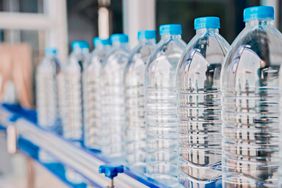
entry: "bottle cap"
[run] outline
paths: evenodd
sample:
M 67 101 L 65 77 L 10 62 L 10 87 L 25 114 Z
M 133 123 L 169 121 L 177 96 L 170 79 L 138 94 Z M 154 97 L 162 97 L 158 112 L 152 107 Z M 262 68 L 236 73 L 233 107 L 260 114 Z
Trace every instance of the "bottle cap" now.
M 108 39 L 102 39 L 98 37 L 94 37 L 96 38 L 93 38 L 93 43 L 96 48 L 98 45 L 103 45 L 103 46 L 107 45 L 111 45 L 110 42 L 110 40 Z
M 141 30 L 143 31 L 139 31 L 138 34 L 138 40 L 143 39 L 155 39 L 156 38 L 156 34 L 155 30 Z
M 182 33 L 182 26 L 179 24 L 168 24 L 164 25 L 161 25 L 159 28 L 160 35 L 168 34 L 175 35 L 181 35 Z
M 215 17 L 209 16 L 211 17 L 201 17 L 194 19 L 194 29 L 196 30 L 204 28 L 210 28 L 219 29 L 220 27 L 220 21 L 219 17 Z
M 251 7 L 244 9 L 244 22 L 247 22 L 251 20 L 258 19 L 264 19 L 268 18 L 270 19 L 274 19 L 274 8 L 271 6 L 253 6 L 255 7 Z
M 58 52 L 56 48 L 50 47 L 49 47 L 45 49 L 45 54 L 48 55 L 57 55 L 57 51 Z
M 110 40 L 111 38 L 111 43 L 119 42 L 120 43 L 128 43 L 128 35 L 124 34 L 112 34 Z
M 79 48 L 84 49 L 82 48 L 86 48 L 89 49 L 89 45 L 87 41 L 80 40 L 78 41 L 73 41 L 71 45 L 72 49 Z

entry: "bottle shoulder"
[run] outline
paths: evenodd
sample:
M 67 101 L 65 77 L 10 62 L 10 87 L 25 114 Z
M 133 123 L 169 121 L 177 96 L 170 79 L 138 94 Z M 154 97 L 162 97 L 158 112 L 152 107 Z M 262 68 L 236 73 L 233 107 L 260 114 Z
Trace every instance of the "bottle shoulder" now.
M 128 64 L 127 64 L 125 72 L 126 76 L 131 78 L 134 77 L 138 77 L 142 80 L 146 65 L 150 56 L 154 50 L 156 46 L 155 44 L 145 45 L 147 44 L 141 45 L 143 44 L 140 44 L 134 48 L 130 56 Z
M 258 27 L 245 28 L 239 35 L 233 43 L 229 52 L 226 58 L 221 76 L 223 87 L 228 88 L 227 86 L 230 85 L 238 87 L 245 87 L 244 84 L 246 84 L 250 87 L 254 88 L 258 86 L 262 86 L 270 80 L 276 80 L 279 76 L 279 72 L 282 62 L 282 48 L 279 47 L 282 45 L 282 36 L 280 32 L 273 27 L 264 27 L 256 26 Z
M 222 63 L 223 65 L 224 59 L 230 47 L 228 43 L 222 36 L 217 33 L 211 33 L 205 32 L 207 33 L 200 34 L 196 34 L 188 44 L 186 49 L 182 56 L 180 61 L 179 66 L 180 71 L 184 71 L 186 72 L 203 70 L 210 66 L 221 66 Z
M 181 56 L 185 49 L 186 45 L 184 41 L 180 39 L 176 40 L 174 39 L 171 39 L 167 40 L 161 40 L 157 45 L 155 49 L 152 53 L 148 60 L 148 67 L 152 66 L 152 64 L 158 64 L 162 62 L 165 62 L 169 64 L 176 64 L 179 60 Z
M 129 57 L 130 55 L 128 50 L 126 49 L 113 49 L 105 59 L 104 65 L 104 69 L 115 69 L 115 67 L 120 66 L 124 66 L 128 63 Z
M 40 63 L 37 67 L 37 71 L 43 72 L 44 71 L 52 72 L 56 73 L 60 71 L 61 69 L 60 63 L 58 59 L 54 57 L 50 58 L 51 57 L 45 57 Z
M 106 57 L 109 55 L 109 50 L 107 49 L 101 48 L 103 49 L 97 49 L 93 51 L 89 60 L 89 63 L 86 69 L 90 70 L 93 69 L 100 68 L 104 62 Z
M 206 33 L 202 35 L 195 35 L 192 40 L 188 44 L 186 50 L 185 48 L 184 56 L 188 56 L 195 51 L 199 52 L 205 59 L 211 63 L 217 63 L 223 60 L 224 57 L 227 53 L 230 47 L 230 46 L 226 40 L 220 35 L 216 33 Z
M 146 65 L 149 58 L 152 54 L 154 51 L 156 47 L 156 45 L 145 45 L 139 44 L 139 45 L 135 47 L 132 51 L 132 52 L 129 57 L 128 67 L 133 67 L 140 64 Z
M 231 62 L 233 58 L 240 58 L 244 49 L 247 49 L 258 56 L 261 60 L 268 62 L 267 64 L 281 64 L 282 62 L 282 48 L 279 47 L 282 46 L 282 35 L 276 28 L 272 27 L 262 27 L 258 26 L 258 27 L 249 28 L 245 28 L 238 36 L 234 41 L 232 44 L 231 49 L 228 54 L 226 60 L 227 64 Z
M 104 58 L 99 56 L 92 56 L 88 65 L 85 69 L 85 72 L 90 72 L 88 71 L 92 72 L 95 71 L 95 72 L 97 71 L 102 67 L 103 61 Z

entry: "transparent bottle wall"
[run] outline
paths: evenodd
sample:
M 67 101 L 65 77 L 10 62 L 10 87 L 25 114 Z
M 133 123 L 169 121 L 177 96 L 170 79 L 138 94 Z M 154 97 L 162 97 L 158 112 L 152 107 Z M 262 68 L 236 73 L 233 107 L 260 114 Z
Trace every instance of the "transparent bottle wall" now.
M 229 54 L 222 74 L 223 100 L 223 176 L 226 188 L 232 185 L 240 185 L 244 184 L 250 187 L 263 186 L 278 186 L 278 170 L 280 163 L 279 153 L 280 137 L 281 133 L 279 119 L 280 102 L 279 85 L 281 80 L 280 71 L 282 57 L 278 47 L 282 45 L 282 35 L 275 29 L 271 20 L 254 20 L 246 23 L 246 27 L 233 43 L 231 52 Z

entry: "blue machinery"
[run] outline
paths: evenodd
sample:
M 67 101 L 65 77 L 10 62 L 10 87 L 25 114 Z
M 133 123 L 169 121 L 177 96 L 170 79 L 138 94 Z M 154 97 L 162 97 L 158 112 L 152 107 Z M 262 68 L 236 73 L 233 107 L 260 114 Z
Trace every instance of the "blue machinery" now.
M 160 184 L 149 178 L 138 175 L 127 168 L 120 165 L 114 165 L 107 161 L 106 157 L 101 155 L 99 152 L 87 150 L 86 148 L 79 147 L 74 145 L 55 134 L 42 129 L 36 125 L 36 114 L 34 111 L 22 109 L 21 107 L 12 105 L 0 105 L 0 130 L 5 131 L 7 139 L 7 149 L 9 153 L 13 153 L 20 152 L 26 155 L 45 168 L 61 181 L 70 187 L 77 188 L 86 188 L 87 184 L 93 187 L 104 188 L 144 188 L 148 187 L 155 188 L 161 187 L 164 188 L 165 186 Z M 87 183 L 74 184 L 67 179 L 65 175 L 65 167 L 71 168 L 83 177 L 84 177 Z M 44 163 L 38 159 L 38 152 L 42 149 L 57 160 L 55 163 Z

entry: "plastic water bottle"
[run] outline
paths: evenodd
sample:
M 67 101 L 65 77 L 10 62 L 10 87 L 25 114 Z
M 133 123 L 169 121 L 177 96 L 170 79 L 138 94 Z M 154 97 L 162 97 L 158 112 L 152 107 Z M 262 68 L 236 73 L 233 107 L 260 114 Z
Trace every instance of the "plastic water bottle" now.
M 101 80 L 103 79 L 101 76 L 101 72 L 104 61 L 110 50 L 110 41 L 107 39 L 101 39 L 97 37 L 93 39 L 95 49 L 92 53 L 90 63 L 85 70 L 83 74 L 83 78 L 84 86 L 83 85 L 84 93 L 84 145 L 89 148 L 94 149 L 100 149 L 100 133 L 104 128 L 101 122 L 101 113 L 102 109 L 101 100 L 101 95 L 102 87 Z
M 45 48 L 45 56 L 43 60 L 37 68 L 36 75 L 36 93 L 37 101 L 38 123 L 39 125 L 47 130 L 52 131 L 57 131 L 60 125 L 59 121 L 58 96 L 58 90 L 57 79 L 59 74 L 61 70 L 59 61 L 57 57 L 57 48 Z M 39 155 L 40 162 L 49 163 L 56 161 L 46 151 L 40 150 Z
M 178 136 L 177 102 L 176 83 L 176 68 L 178 63 L 185 48 L 185 43 L 181 39 L 182 30 L 181 25 L 175 24 L 168 25 L 164 25 L 160 26 L 160 31 L 161 39 L 149 60 L 145 73 L 145 88 L 146 108 L 145 116 L 147 137 L 146 140 L 146 174 L 152 178 L 161 182 L 171 187 L 175 187 L 178 183 L 177 176 L 178 175 L 177 162 L 178 157 L 177 152 L 178 144 L 177 140 Z
M 125 68 L 128 62 L 129 55 L 128 46 L 128 36 L 124 34 L 113 34 L 111 37 L 112 49 L 106 59 L 105 65 L 103 66 L 102 75 L 103 79 L 102 80 L 103 87 L 102 94 L 102 118 L 103 132 L 100 133 L 102 146 L 101 147 L 102 152 L 108 156 L 111 160 L 116 162 L 123 161 L 124 155 L 124 138 L 125 120 L 126 122 L 125 113 L 125 105 L 124 78 Z
M 194 19 L 194 27 L 197 33 L 189 43 L 179 64 L 177 78 L 179 109 L 179 155 L 180 159 L 179 168 L 180 172 L 179 181 L 186 188 L 220 187 L 216 184 L 220 182 L 222 175 L 221 168 L 222 148 L 221 131 L 222 127 L 221 116 L 220 75 L 223 62 L 229 46 L 225 39 L 219 34 L 220 22 L 219 17 L 202 17 Z
M 39 125 L 46 129 L 51 129 L 55 128 L 58 123 L 59 119 L 58 112 L 58 103 L 57 80 L 57 76 L 60 72 L 60 68 L 59 61 L 57 57 L 57 50 L 54 48 L 46 48 L 45 52 L 45 56 L 43 60 L 37 68 L 36 77 L 36 93 L 37 101 L 38 121 Z
M 84 69 L 87 65 L 89 56 L 89 48 L 87 42 L 83 41 L 74 41 L 72 44 L 72 52 L 70 56 L 69 61 L 64 70 L 65 92 L 66 90 L 66 113 L 64 118 L 63 133 L 64 138 L 79 143 L 82 141 L 83 135 L 83 87 L 82 74 Z
M 57 80 L 58 96 L 58 105 L 60 121 L 60 128 L 59 133 L 62 134 L 62 129 L 65 124 L 66 124 L 67 110 L 67 106 L 66 95 L 67 95 L 64 76 L 65 74 L 65 68 L 67 63 L 62 63 L 61 66 L 61 70 L 57 76 Z
M 83 71 L 87 65 L 89 61 L 89 47 L 87 41 L 73 41 L 71 47 L 72 47 L 72 51 L 70 55 L 69 60 L 65 66 L 63 70 L 63 75 L 62 79 L 65 93 L 64 95 L 65 99 L 62 103 L 63 107 L 63 136 L 64 138 L 73 142 L 79 146 L 81 145 L 83 137 L 83 75 Z M 66 168 L 66 178 L 72 182 L 78 184 L 84 181 L 84 178 L 78 174 L 73 170 L 69 168 Z
M 223 161 L 222 165 L 223 169 L 223 186 L 226 187 L 278 187 L 278 171 L 280 167 L 281 158 L 279 156 L 281 141 L 280 139 L 282 131 L 279 123 L 280 108 L 279 82 L 281 82 L 282 44 L 282 34 L 274 27 L 274 7 L 262 6 L 251 7 L 244 10 L 244 20 L 246 24 L 245 28 L 239 35 L 233 43 L 225 61 L 221 76 L 223 95 Z
M 155 48 L 156 40 L 156 34 L 154 30 L 146 30 L 144 31 L 138 31 L 138 37 L 139 43 L 133 50 L 130 57 L 129 62 L 126 68 L 125 79 L 126 110 L 127 118 L 126 132 L 125 139 L 126 157 L 126 161 L 129 167 L 141 173 L 145 173 L 145 163 L 146 135 L 146 131 L 144 113 L 145 113 L 144 106 L 144 99 L 145 68 L 149 57 L 152 53 Z

